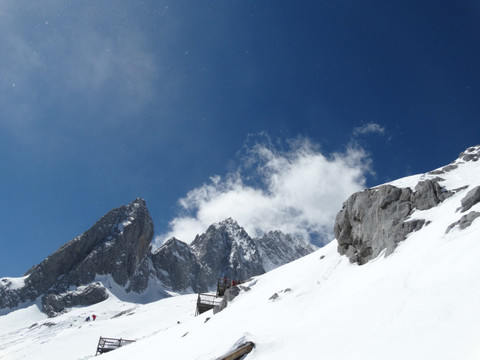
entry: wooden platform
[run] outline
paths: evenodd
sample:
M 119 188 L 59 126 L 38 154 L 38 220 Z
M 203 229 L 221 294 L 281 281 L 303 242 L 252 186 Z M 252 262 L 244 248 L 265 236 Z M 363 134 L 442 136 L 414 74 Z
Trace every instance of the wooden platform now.
M 222 299 L 213 294 L 209 294 L 201 293 L 199 294 L 198 295 L 197 301 L 196 314 L 194 315 L 198 315 L 204 312 L 214 308 L 217 305 L 219 305 Z
M 135 340 L 128 340 L 120 338 L 121 339 L 114 338 L 110 338 L 100 337 L 98 342 L 96 356 L 119 348 L 121 347 L 129 344 L 135 342 Z

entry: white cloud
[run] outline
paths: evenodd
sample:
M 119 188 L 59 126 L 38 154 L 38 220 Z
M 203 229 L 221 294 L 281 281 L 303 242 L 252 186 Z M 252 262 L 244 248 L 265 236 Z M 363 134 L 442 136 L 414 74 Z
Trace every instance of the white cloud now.
M 191 191 L 179 201 L 183 214 L 170 221 L 170 232 L 157 237 L 157 246 L 172 236 L 190 243 L 197 234 L 204 232 L 211 224 L 232 217 L 252 236 L 261 236 L 265 231 L 278 230 L 306 238 L 318 243 L 324 243 L 332 240 L 335 216 L 348 196 L 364 187 L 365 175 L 369 170 L 369 162 L 365 152 L 360 148 L 349 148 L 343 153 L 337 153 L 327 157 L 306 139 L 292 142 L 286 152 L 265 144 L 258 144 L 248 149 L 248 157 L 244 159 L 244 166 L 224 177 L 217 176 L 211 177 L 210 182 Z
M 385 128 L 380 125 L 376 123 L 368 123 L 361 126 L 357 127 L 353 129 L 353 135 L 356 136 L 368 134 L 375 133 L 382 135 L 385 133 Z

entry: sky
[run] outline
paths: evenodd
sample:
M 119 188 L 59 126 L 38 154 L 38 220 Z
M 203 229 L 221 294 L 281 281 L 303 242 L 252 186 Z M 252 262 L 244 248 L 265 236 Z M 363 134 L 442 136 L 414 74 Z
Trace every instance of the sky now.
M 0 276 L 20 276 L 68 241 L 86 231 L 105 213 L 140 196 L 145 199 L 155 225 L 155 246 L 171 235 L 188 242 L 211 223 L 233 216 L 253 237 L 275 228 L 307 238 L 320 245 L 332 240 L 333 222 L 344 200 L 353 192 L 413 174 L 429 171 L 454 161 L 462 150 L 479 143 L 480 125 L 480 1 L 393 2 L 377 1 L 227 1 L 103 1 L 39 0 L 35 2 L 4 0 L 0 2 L 0 241 Z

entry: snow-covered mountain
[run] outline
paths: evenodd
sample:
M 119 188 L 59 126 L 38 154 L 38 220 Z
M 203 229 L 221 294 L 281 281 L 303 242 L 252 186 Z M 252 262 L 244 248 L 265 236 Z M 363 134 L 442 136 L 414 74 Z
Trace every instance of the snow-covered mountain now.
M 184 293 L 192 290 L 196 292 L 204 292 L 216 286 L 217 280 L 224 277 L 239 281 L 243 281 L 311 253 L 317 248 L 303 239 L 293 239 L 290 235 L 286 235 L 279 231 L 273 231 L 258 239 L 250 236 L 235 220 L 229 218 L 223 221 L 211 225 L 203 234 L 197 235 L 190 245 L 173 238 L 169 240 L 153 254 L 152 259 L 153 266 L 156 270 L 156 275 L 167 290 L 179 293 Z
M 442 360 L 461 359 L 471 360 L 480 358 L 480 289 L 477 285 L 480 277 L 480 263 L 477 255 L 480 250 L 480 146 L 470 148 L 451 164 L 435 171 L 406 178 L 352 195 L 337 218 L 336 232 L 343 231 L 341 240 L 335 240 L 318 251 L 252 279 L 239 288 L 239 295 L 222 311 L 215 314 L 210 310 L 195 317 L 196 295 L 175 296 L 147 304 L 120 301 L 111 293 L 106 301 L 87 307 L 77 307 L 52 319 L 41 313 L 36 305 L 23 308 L 0 317 L 0 358 L 5 359 L 93 359 L 100 335 L 137 341 L 101 356 L 106 359 L 218 359 L 242 342 L 251 341 L 256 345 L 246 359 L 286 359 L 299 358 L 339 360 L 430 359 Z M 423 192 L 417 184 L 433 179 L 438 186 L 430 182 L 435 198 L 417 202 Z M 388 229 L 398 234 L 382 242 L 380 234 Z M 413 221 L 420 225 L 403 227 L 397 224 Z M 96 321 L 84 322 L 85 318 L 93 314 L 98 316 Z M 376 198 L 376 193 L 383 193 L 385 202 Z M 369 205 L 370 209 L 360 209 L 361 202 Z M 347 229 L 340 229 L 339 223 L 344 223 Z M 401 216 L 392 220 L 396 212 Z
M 258 248 L 264 241 L 260 239 L 253 239 L 232 218 L 212 225 L 189 245 L 176 239 L 171 239 L 155 252 L 151 253 L 151 243 L 153 236 L 153 224 L 144 200 L 137 199 L 131 203 L 112 210 L 105 215 L 86 232 L 66 244 L 39 264 L 30 269 L 22 278 L 0 278 L 0 312 L 5 313 L 40 299 L 42 311 L 53 317 L 74 306 L 88 306 L 105 300 L 111 293 L 118 298 L 128 298 L 143 303 L 154 301 L 170 296 L 169 292 L 178 293 L 204 292 L 216 285 L 218 278 L 226 276 L 230 279 L 243 280 L 265 273 L 264 261 L 279 266 L 312 252 L 316 248 L 305 241 L 297 240 L 295 248 L 288 243 L 293 239 L 279 232 L 275 232 L 279 246 L 285 249 L 281 257 L 277 256 L 278 250 L 262 247 L 262 257 Z
M 149 282 L 148 261 L 151 240 L 153 236 L 153 224 L 144 200 L 136 199 L 131 203 L 112 210 L 102 217 L 86 232 L 67 243 L 40 263 L 29 270 L 22 279 L 0 278 L 0 311 L 6 311 L 41 298 L 44 311 L 53 315 L 53 308 L 60 309 L 63 302 L 68 306 L 89 305 L 104 300 L 107 296 L 106 289 L 100 286 L 90 287 L 83 286 L 97 282 L 97 277 L 107 276 L 116 284 L 127 292 L 142 292 L 146 290 Z M 167 295 L 163 290 L 159 289 L 159 298 Z M 87 293 L 80 295 L 83 288 Z

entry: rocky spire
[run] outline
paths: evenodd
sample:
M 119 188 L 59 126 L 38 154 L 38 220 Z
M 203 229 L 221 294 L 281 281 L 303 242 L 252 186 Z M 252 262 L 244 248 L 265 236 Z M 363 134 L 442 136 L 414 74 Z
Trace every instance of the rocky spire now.
M 259 251 L 255 242 L 243 228 L 239 226 L 235 220 L 229 218 L 221 222 L 211 225 L 204 234 L 196 236 L 191 245 L 192 250 L 203 267 L 206 268 L 206 278 L 208 283 L 215 283 L 216 279 L 220 277 L 226 276 L 231 279 L 244 280 L 252 276 L 261 274 L 265 272 Z
M 135 290 L 140 290 L 148 283 L 148 273 L 143 276 L 138 276 L 137 270 L 146 266 L 150 250 L 150 245 L 153 235 L 153 224 L 144 200 L 137 199 L 132 202 L 110 211 L 99 220 L 87 231 L 64 245 L 39 264 L 31 268 L 25 275 L 24 286 L 14 288 L 0 285 L 0 308 L 14 307 L 23 302 L 32 301 L 39 297 L 48 293 L 59 294 L 66 291 L 72 286 L 76 287 L 93 282 L 97 275 L 111 275 L 112 279 L 120 286 L 125 286 L 134 279 Z

